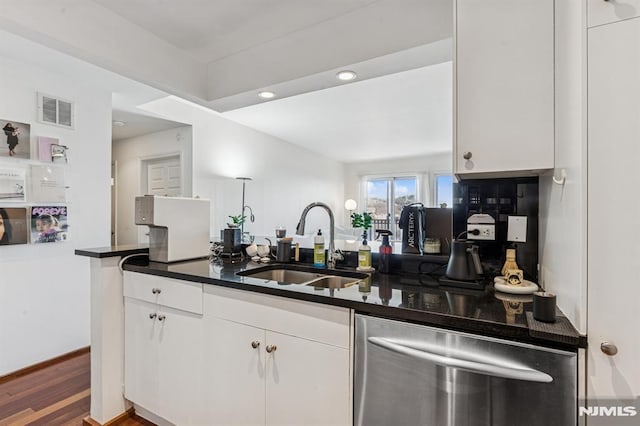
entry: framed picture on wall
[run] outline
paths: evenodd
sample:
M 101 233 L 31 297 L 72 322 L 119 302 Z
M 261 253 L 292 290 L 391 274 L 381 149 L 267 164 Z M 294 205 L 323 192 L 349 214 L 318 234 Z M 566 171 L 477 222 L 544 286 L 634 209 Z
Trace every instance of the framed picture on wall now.
M 21 169 L 0 169 L 0 202 L 26 202 L 26 196 L 25 191 L 26 185 L 26 171 Z
M 0 245 L 26 244 L 28 241 L 29 229 L 26 208 L 16 208 L 0 207 Z
M 30 159 L 30 124 L 25 123 L 14 120 L 0 118 L 0 125 L 2 129 L 2 143 L 0 143 L 0 157 L 10 157 Z
M 63 242 L 68 239 L 68 231 L 67 210 L 67 206 L 33 206 L 31 209 L 31 243 L 52 243 Z

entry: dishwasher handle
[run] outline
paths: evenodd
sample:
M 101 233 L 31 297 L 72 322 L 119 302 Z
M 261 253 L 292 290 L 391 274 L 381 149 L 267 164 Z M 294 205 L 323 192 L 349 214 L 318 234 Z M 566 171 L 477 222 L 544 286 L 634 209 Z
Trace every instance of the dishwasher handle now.
M 456 368 L 466 371 L 485 375 L 525 381 L 548 383 L 552 382 L 553 378 L 549 375 L 543 372 L 524 366 L 514 367 L 494 364 L 489 362 L 476 361 L 451 357 L 442 355 L 411 347 L 392 341 L 393 340 L 377 337 L 369 337 L 368 341 L 375 345 L 391 351 L 409 356 L 446 367 Z

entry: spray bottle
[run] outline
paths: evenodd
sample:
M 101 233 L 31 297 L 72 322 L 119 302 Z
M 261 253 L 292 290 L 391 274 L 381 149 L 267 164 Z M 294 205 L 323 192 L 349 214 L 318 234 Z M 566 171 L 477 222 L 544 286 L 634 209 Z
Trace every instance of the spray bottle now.
M 379 249 L 378 271 L 382 273 L 390 273 L 390 264 L 392 252 L 392 247 L 389 242 L 389 236 L 391 236 L 392 232 L 388 230 L 382 229 L 377 230 L 378 237 L 382 236 L 382 243 Z

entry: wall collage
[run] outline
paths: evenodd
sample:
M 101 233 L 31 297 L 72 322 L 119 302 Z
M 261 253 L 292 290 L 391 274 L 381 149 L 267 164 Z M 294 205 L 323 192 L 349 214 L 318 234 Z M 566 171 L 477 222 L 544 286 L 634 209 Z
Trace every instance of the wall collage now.
M 45 136 L 32 136 L 30 124 L 0 117 L 0 126 L 2 130 L 0 141 L 0 245 L 56 243 L 67 241 L 69 235 L 68 210 L 66 203 L 65 166 L 68 161 L 67 155 L 68 147 L 64 146 L 59 139 Z M 32 141 L 35 147 L 32 151 Z

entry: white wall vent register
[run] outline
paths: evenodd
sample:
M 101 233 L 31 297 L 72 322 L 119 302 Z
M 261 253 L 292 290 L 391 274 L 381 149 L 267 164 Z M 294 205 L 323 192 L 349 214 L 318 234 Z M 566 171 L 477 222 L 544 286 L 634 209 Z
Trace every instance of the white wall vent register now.
M 48 95 L 37 93 L 38 117 L 38 121 L 48 124 L 52 124 L 73 129 L 75 124 L 74 109 L 74 103 L 70 101 L 61 99 Z

